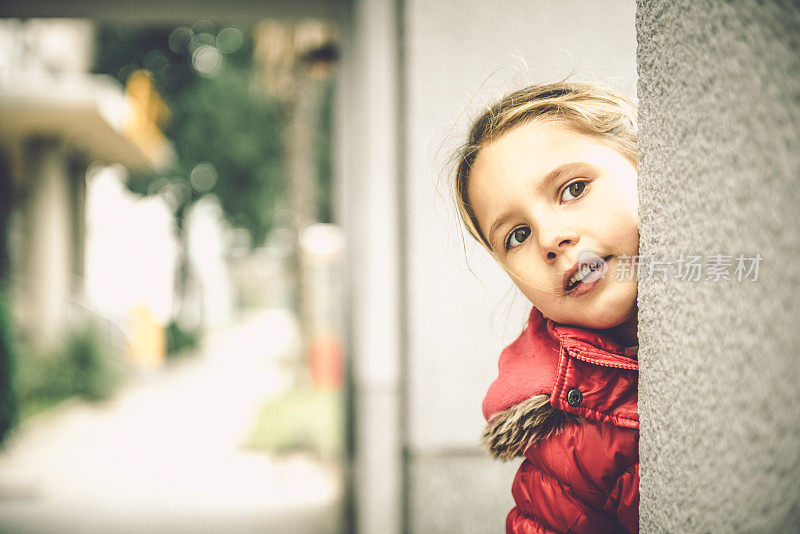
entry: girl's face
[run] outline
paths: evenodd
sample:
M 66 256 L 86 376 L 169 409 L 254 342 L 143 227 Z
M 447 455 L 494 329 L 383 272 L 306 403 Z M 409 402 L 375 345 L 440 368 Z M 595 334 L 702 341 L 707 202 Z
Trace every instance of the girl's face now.
M 594 137 L 576 132 L 560 124 L 534 122 L 517 127 L 482 148 L 473 164 L 468 183 L 468 198 L 482 233 L 521 291 L 544 315 L 558 323 L 597 329 L 611 328 L 631 319 L 636 312 L 637 281 L 632 273 L 632 258 L 639 253 L 637 169 L 627 158 Z M 627 273 L 619 279 L 620 256 L 627 256 Z M 597 271 L 587 275 L 587 263 Z

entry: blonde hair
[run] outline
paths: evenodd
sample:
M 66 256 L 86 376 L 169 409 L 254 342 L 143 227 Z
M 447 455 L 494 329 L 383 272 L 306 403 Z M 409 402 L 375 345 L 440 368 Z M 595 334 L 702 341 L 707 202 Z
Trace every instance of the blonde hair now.
M 467 192 L 470 171 L 481 149 L 513 128 L 535 121 L 559 123 L 577 132 L 593 136 L 615 149 L 637 166 L 637 111 L 635 105 L 625 96 L 611 88 L 595 83 L 561 81 L 550 84 L 534 85 L 508 94 L 490 107 L 475 120 L 469 132 L 468 141 L 456 152 L 457 168 L 455 175 L 455 188 L 456 204 L 460 217 L 470 234 L 492 253 L 492 249 L 488 241 L 481 231 L 469 201 Z

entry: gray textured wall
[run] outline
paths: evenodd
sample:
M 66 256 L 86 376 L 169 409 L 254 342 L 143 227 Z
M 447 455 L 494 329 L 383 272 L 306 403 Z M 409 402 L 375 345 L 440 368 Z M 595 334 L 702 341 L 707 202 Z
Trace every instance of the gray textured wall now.
M 800 9 L 775 2 L 732 2 L 687 0 L 639 1 L 637 14 L 640 126 L 641 255 L 655 255 L 760 253 L 763 257 L 757 282 L 726 282 L 641 279 L 640 289 L 641 532 L 800 532 L 800 367 L 798 318 L 800 234 Z

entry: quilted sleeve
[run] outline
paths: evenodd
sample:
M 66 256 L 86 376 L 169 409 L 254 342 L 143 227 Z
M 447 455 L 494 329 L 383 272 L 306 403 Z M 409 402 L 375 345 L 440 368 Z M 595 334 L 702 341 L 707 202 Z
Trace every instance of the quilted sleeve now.
M 570 532 L 576 534 L 621 534 L 638 532 L 638 432 L 631 429 L 621 429 L 610 425 L 587 423 L 577 425 L 569 425 L 557 434 L 525 450 L 526 460 L 522 463 L 512 486 L 512 492 L 517 508 L 509 522 L 514 526 L 506 532 Z
M 584 490 L 578 484 L 572 485 L 556 478 L 531 461 L 527 460 L 522 463 L 512 486 L 512 493 L 517 506 L 507 516 L 506 530 L 507 534 L 545 534 L 569 532 L 583 534 L 622 534 L 615 510 L 604 510 L 603 505 L 606 501 L 605 495 Z
M 629 533 L 639 533 L 639 465 L 638 462 L 624 471 L 619 477 L 609 498 L 606 508 L 614 510 L 622 527 Z

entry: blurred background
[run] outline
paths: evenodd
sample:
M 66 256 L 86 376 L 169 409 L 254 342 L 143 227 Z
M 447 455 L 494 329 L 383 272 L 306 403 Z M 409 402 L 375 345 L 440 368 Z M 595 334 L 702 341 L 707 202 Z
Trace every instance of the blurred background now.
M 495 463 L 479 447 L 482 400 L 503 345 L 518 334 L 528 309 L 499 268 L 463 237 L 448 191 L 448 158 L 483 105 L 520 86 L 566 77 L 608 82 L 636 98 L 634 2 L 509 2 L 501 12 L 482 2 L 429 1 L 169 2 L 34 1 L 4 3 L 0 12 L 0 532 L 488 532 L 501 530 L 512 503 L 509 488 L 516 465 Z

